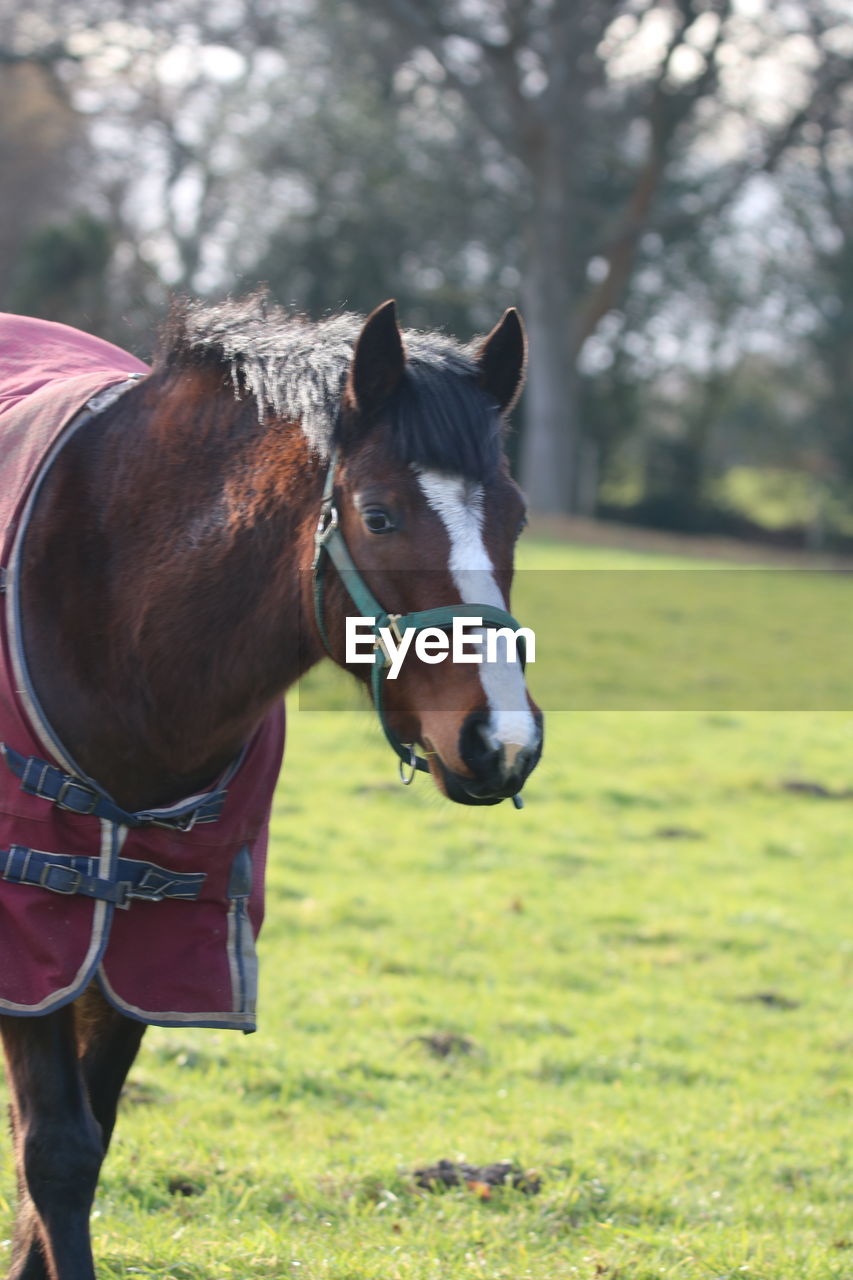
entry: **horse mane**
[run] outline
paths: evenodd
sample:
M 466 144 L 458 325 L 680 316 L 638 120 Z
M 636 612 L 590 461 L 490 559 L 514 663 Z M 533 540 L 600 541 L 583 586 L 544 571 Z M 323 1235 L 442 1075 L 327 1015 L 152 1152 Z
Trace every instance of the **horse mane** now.
M 315 324 L 272 303 L 263 290 L 242 300 L 208 304 L 184 300 L 173 308 L 157 367 L 185 368 L 214 363 L 226 370 L 236 398 L 253 397 L 261 424 L 270 417 L 299 425 L 311 449 L 326 461 L 334 444 L 340 442 L 340 410 L 345 381 L 364 318 L 354 313 L 337 313 Z M 403 335 L 407 354 L 405 378 L 385 407 L 398 460 L 482 481 L 496 472 L 502 455 L 502 422 L 497 404 L 481 389 L 475 342 L 466 347 L 441 333 L 406 330 Z

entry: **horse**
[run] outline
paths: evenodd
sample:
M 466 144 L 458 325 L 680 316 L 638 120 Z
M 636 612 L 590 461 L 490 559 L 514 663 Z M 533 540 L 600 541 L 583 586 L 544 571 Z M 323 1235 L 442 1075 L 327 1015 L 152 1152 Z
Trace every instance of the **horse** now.
M 326 654 L 368 688 L 406 782 L 420 770 L 454 803 L 488 806 L 516 798 L 542 752 L 543 716 L 526 689 L 522 654 L 503 648 L 491 663 L 429 661 L 410 654 L 392 682 L 381 632 L 448 630 L 460 616 L 481 636 L 515 622 L 507 611 L 516 540 L 526 520 L 523 496 L 508 472 L 503 426 L 523 384 L 526 349 L 521 317 L 510 308 L 488 336 L 465 346 L 442 334 L 400 330 L 393 300 L 363 318 L 344 312 L 312 324 L 256 294 L 239 301 L 175 303 L 151 369 L 100 340 L 90 338 L 82 382 L 66 354 L 84 335 L 39 321 L 15 348 L 19 374 L 27 358 L 57 351 L 65 418 L 43 458 L 34 395 L 18 395 L 26 429 L 3 450 L 27 461 L 2 558 L 3 658 L 13 671 L 0 691 L 0 937 L 16 950 L 0 1008 L 19 1192 L 9 1280 L 94 1280 L 89 1216 L 123 1085 L 148 1024 L 254 1028 L 254 957 L 270 802 L 283 750 L 283 694 Z M 346 626 L 355 609 L 374 626 L 373 662 L 347 661 Z

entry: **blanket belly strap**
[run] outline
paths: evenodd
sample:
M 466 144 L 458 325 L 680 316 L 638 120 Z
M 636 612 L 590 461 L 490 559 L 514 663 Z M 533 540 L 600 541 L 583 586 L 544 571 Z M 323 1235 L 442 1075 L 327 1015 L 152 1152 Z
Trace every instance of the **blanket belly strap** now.
M 26 757 L 0 741 L 0 754 L 11 771 L 20 781 L 21 790 L 30 795 L 47 800 L 63 810 L 82 816 L 93 816 L 128 827 L 155 826 L 187 832 L 196 824 L 215 822 L 219 817 L 227 795 L 227 788 L 221 788 L 167 809 L 129 813 L 86 782 L 36 757 Z
M 124 858 L 118 858 L 114 880 L 98 877 L 99 859 L 95 857 L 51 853 L 14 844 L 7 850 L 0 849 L 0 878 L 9 882 L 39 887 L 63 895 L 79 895 L 105 901 L 122 908 L 128 907 L 131 900 L 159 901 L 166 899 L 196 900 L 206 879 L 206 873 L 172 872 L 153 863 Z

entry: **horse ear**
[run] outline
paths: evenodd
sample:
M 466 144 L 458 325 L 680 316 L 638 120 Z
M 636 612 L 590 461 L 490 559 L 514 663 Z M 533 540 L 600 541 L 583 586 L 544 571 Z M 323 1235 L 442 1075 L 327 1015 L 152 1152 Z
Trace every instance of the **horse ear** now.
M 404 374 L 406 357 L 402 337 L 397 320 L 395 300 L 389 300 L 377 307 L 367 318 L 356 342 L 348 379 L 349 399 L 362 416 L 370 416 L 382 407 L 397 388 Z
M 481 385 L 497 402 L 503 414 L 509 412 L 516 402 L 524 384 L 527 349 L 525 330 L 519 312 L 514 308 L 509 308 L 495 327 L 484 340 L 477 353 L 477 360 L 480 369 Z

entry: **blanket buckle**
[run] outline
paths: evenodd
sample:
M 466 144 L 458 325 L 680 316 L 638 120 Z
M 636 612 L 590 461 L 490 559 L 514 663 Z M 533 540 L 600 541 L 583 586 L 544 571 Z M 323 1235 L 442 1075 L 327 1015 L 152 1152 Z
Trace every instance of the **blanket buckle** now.
M 61 809 L 83 816 L 89 816 L 95 813 L 99 803 L 99 796 L 87 786 L 72 777 L 66 777 L 62 782 L 54 802 Z M 88 808 L 69 801 L 68 798 L 74 791 L 86 798 Z
M 58 894 L 71 896 L 78 892 L 83 881 L 83 876 L 80 871 L 53 863 L 43 867 L 39 877 L 39 884 L 43 887 Z

